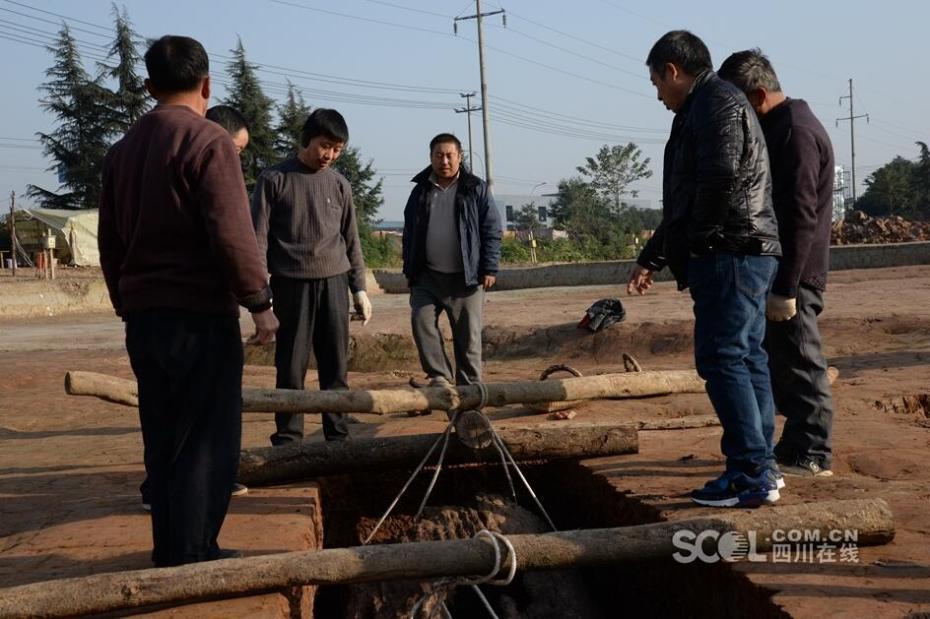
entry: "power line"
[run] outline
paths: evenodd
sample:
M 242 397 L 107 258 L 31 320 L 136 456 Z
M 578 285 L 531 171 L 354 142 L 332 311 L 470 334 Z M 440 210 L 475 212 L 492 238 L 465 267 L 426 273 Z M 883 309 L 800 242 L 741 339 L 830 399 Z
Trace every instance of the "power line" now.
M 110 28 L 101 25 L 66 16 L 56 13 L 38 8 L 32 5 L 11 0 L 3 0 L 4 2 L 32 10 L 38 12 L 55 16 L 60 18 L 67 19 L 73 22 L 79 23 L 90 26 L 107 31 L 109 33 Z
M 641 91 L 637 91 L 585 76 L 540 62 L 524 56 L 489 45 L 485 45 L 486 48 L 501 54 L 512 57 L 527 63 L 542 67 L 548 70 L 591 83 L 641 97 L 652 98 L 652 96 Z M 435 30 L 391 22 L 312 7 L 286 0 L 268 0 L 274 3 L 312 11 L 375 24 L 445 36 L 452 36 L 447 33 Z M 475 40 L 462 36 L 461 39 L 477 44 Z
M 292 77 L 296 74 L 305 76 L 322 82 L 335 83 L 365 88 L 404 91 L 409 92 L 420 92 L 438 94 L 458 94 L 458 89 L 411 85 L 365 80 L 353 79 L 317 73 L 256 61 L 248 61 L 259 69 L 269 73 Z M 210 56 L 223 60 L 234 60 L 234 57 L 209 51 Z
M 0 27 L 2 27 L 18 31 L 23 34 L 17 36 L 45 36 L 57 40 L 59 35 L 58 33 L 53 33 L 13 22 L 8 20 L 0 19 Z M 102 50 L 109 49 L 105 46 L 85 41 L 77 38 L 72 35 L 72 37 L 75 41 L 91 47 L 98 48 Z
M 286 0 L 268 0 L 271 2 L 278 4 L 290 6 L 306 10 L 365 22 L 385 26 L 389 26 L 397 28 L 439 35 L 446 37 L 451 36 L 449 33 L 435 30 L 391 22 L 377 19 L 369 18 L 308 6 L 294 2 L 290 2 Z
M 540 108 L 524 104 L 505 98 L 498 96 L 491 97 L 496 101 L 502 102 L 520 110 L 524 115 L 537 115 L 545 118 L 548 117 L 558 120 L 566 120 L 572 122 L 613 130 L 640 132 L 667 135 L 669 130 L 616 124 L 612 123 L 604 123 L 574 116 L 553 112 Z
M 612 132 L 618 130 L 655 132 L 659 130 L 608 124 L 556 113 L 525 105 L 500 97 L 505 124 L 542 133 L 592 140 L 614 141 L 628 139 Z M 426 101 L 372 96 L 314 88 L 296 80 L 293 85 L 315 99 L 343 103 L 410 109 L 448 109 L 449 104 L 441 101 Z M 349 80 L 341 78 L 342 82 L 352 85 L 374 88 L 405 88 L 418 89 L 418 87 L 360 80 Z M 285 95 L 289 85 L 262 79 L 263 87 Z M 271 70 L 268 64 L 256 63 L 262 73 L 294 77 L 291 73 Z M 214 74 L 213 78 L 216 83 L 226 86 L 231 85 L 223 76 Z M 46 40 L 38 44 L 35 38 L 26 41 L 16 41 L 44 47 L 48 44 Z M 83 55 L 100 60 L 105 59 L 83 50 Z M 233 59 L 232 57 L 214 53 L 217 58 Z M 564 120 L 570 121 L 574 126 L 565 126 Z M 52 39 L 53 35 L 45 33 L 46 38 Z M 532 123 L 526 121 L 527 116 L 532 117 Z M 309 75 L 321 75 L 300 71 Z M 316 77 L 320 82 L 327 79 Z
M 590 41 L 580 37 L 562 31 L 532 20 L 517 14 L 510 13 L 511 16 L 536 26 L 560 35 L 585 44 L 600 50 L 608 52 L 629 60 L 639 63 L 644 63 L 643 59 Z
M 20 16 L 37 21 L 54 25 L 60 26 L 62 23 L 51 20 L 4 8 L 0 7 L 0 11 L 2 11 Z M 97 36 L 105 36 L 105 35 L 78 27 L 71 27 L 73 30 Z M 8 2 L 11 0 L 2 0 Z M 33 9 L 38 11 L 40 9 Z M 46 11 L 41 11 L 46 13 Z
M 525 62 L 545 68 L 551 71 L 572 77 L 581 80 L 623 92 L 640 97 L 653 98 L 652 95 L 622 87 L 606 82 L 584 76 L 543 63 L 502 49 L 487 45 L 486 47 L 498 53 L 513 57 Z M 466 36 L 461 38 L 469 40 Z
M 574 51 L 547 41 L 538 37 L 528 34 L 510 27 L 506 27 L 501 29 L 509 32 L 514 33 L 546 46 L 582 59 L 599 65 L 615 71 L 639 78 L 645 79 L 642 73 L 636 73 L 616 66 L 595 58 Z
M 452 19 L 453 16 L 416 8 L 396 4 L 382 0 L 362 0 L 373 4 L 386 6 L 415 13 L 438 17 L 445 19 Z

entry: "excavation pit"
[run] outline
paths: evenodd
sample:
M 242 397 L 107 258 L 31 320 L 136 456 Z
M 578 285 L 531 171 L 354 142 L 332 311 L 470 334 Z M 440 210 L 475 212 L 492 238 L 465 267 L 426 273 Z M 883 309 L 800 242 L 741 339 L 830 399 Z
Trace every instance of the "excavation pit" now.
M 481 588 L 499 617 L 550 618 L 640 616 L 678 616 L 711 617 L 732 616 L 787 617 L 771 600 L 772 593 L 753 586 L 748 579 L 725 564 L 680 564 L 670 559 L 642 561 L 608 568 L 564 570 L 556 572 L 521 572 L 508 587 L 486 585 Z M 420 538 L 434 540 L 470 537 L 485 524 L 504 533 L 543 533 L 549 530 L 526 489 L 517 488 L 520 509 L 513 509 L 509 487 L 500 465 L 462 466 L 443 468 L 416 534 L 413 519 L 430 481 L 430 470 L 423 471 L 379 530 L 372 543 L 396 543 Z M 524 463 L 520 467 L 559 530 L 629 526 L 661 521 L 658 511 L 641 501 L 624 495 L 581 463 Z M 330 476 L 321 481 L 325 548 L 360 546 L 408 478 L 409 471 L 386 471 L 361 475 Z M 315 601 L 315 617 L 376 618 L 409 616 L 411 605 L 425 595 L 420 583 L 404 582 L 319 587 Z M 447 600 L 452 617 L 490 617 L 477 596 L 467 587 L 457 587 Z

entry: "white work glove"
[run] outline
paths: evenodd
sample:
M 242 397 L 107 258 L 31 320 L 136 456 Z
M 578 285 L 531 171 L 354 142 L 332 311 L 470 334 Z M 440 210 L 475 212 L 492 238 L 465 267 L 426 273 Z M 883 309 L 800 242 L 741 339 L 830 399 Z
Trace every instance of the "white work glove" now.
M 362 317 L 363 325 L 366 325 L 370 320 L 372 313 L 372 305 L 367 294 L 363 289 L 353 294 L 355 312 Z
M 768 320 L 775 322 L 787 321 L 794 317 L 797 313 L 796 304 L 796 299 L 771 293 L 768 297 L 766 305 L 766 316 Z

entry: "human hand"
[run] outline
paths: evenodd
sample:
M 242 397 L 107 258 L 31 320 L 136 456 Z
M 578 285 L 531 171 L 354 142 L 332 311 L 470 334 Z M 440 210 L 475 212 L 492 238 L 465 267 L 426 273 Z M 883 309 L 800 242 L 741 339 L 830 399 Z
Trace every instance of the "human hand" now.
M 627 293 L 632 294 L 635 292 L 642 295 L 653 285 L 653 271 L 640 265 L 636 265 L 633 270 L 627 285 Z
M 787 321 L 794 317 L 797 313 L 796 304 L 796 299 L 775 294 L 769 294 L 766 305 L 766 316 L 768 320 L 775 322 L 780 322 Z
M 256 344 L 261 345 L 273 342 L 275 338 L 275 334 L 279 326 L 279 322 L 272 309 L 270 308 L 266 310 L 252 314 L 252 319 L 256 329 L 255 334 L 247 340 L 247 344 Z
M 484 289 L 489 289 L 495 285 L 496 281 L 496 275 L 483 275 L 482 285 Z
M 372 305 L 366 292 L 361 290 L 353 294 L 354 303 L 354 307 L 357 313 L 362 317 L 363 325 L 367 325 L 372 315 Z

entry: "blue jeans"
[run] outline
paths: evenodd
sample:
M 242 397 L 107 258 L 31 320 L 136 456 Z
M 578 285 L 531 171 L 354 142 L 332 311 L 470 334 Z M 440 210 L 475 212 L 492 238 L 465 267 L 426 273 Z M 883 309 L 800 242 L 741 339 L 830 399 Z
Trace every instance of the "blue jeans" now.
M 706 390 L 723 429 L 721 444 L 728 472 L 742 472 L 754 475 L 767 468 L 774 467 L 773 442 L 775 411 L 767 355 L 763 347 L 766 325 L 765 312 L 766 298 L 774 278 L 778 262 L 771 256 L 752 256 L 721 253 L 690 258 L 688 272 L 688 284 L 694 304 L 695 328 L 694 334 L 696 370 L 706 382 Z

